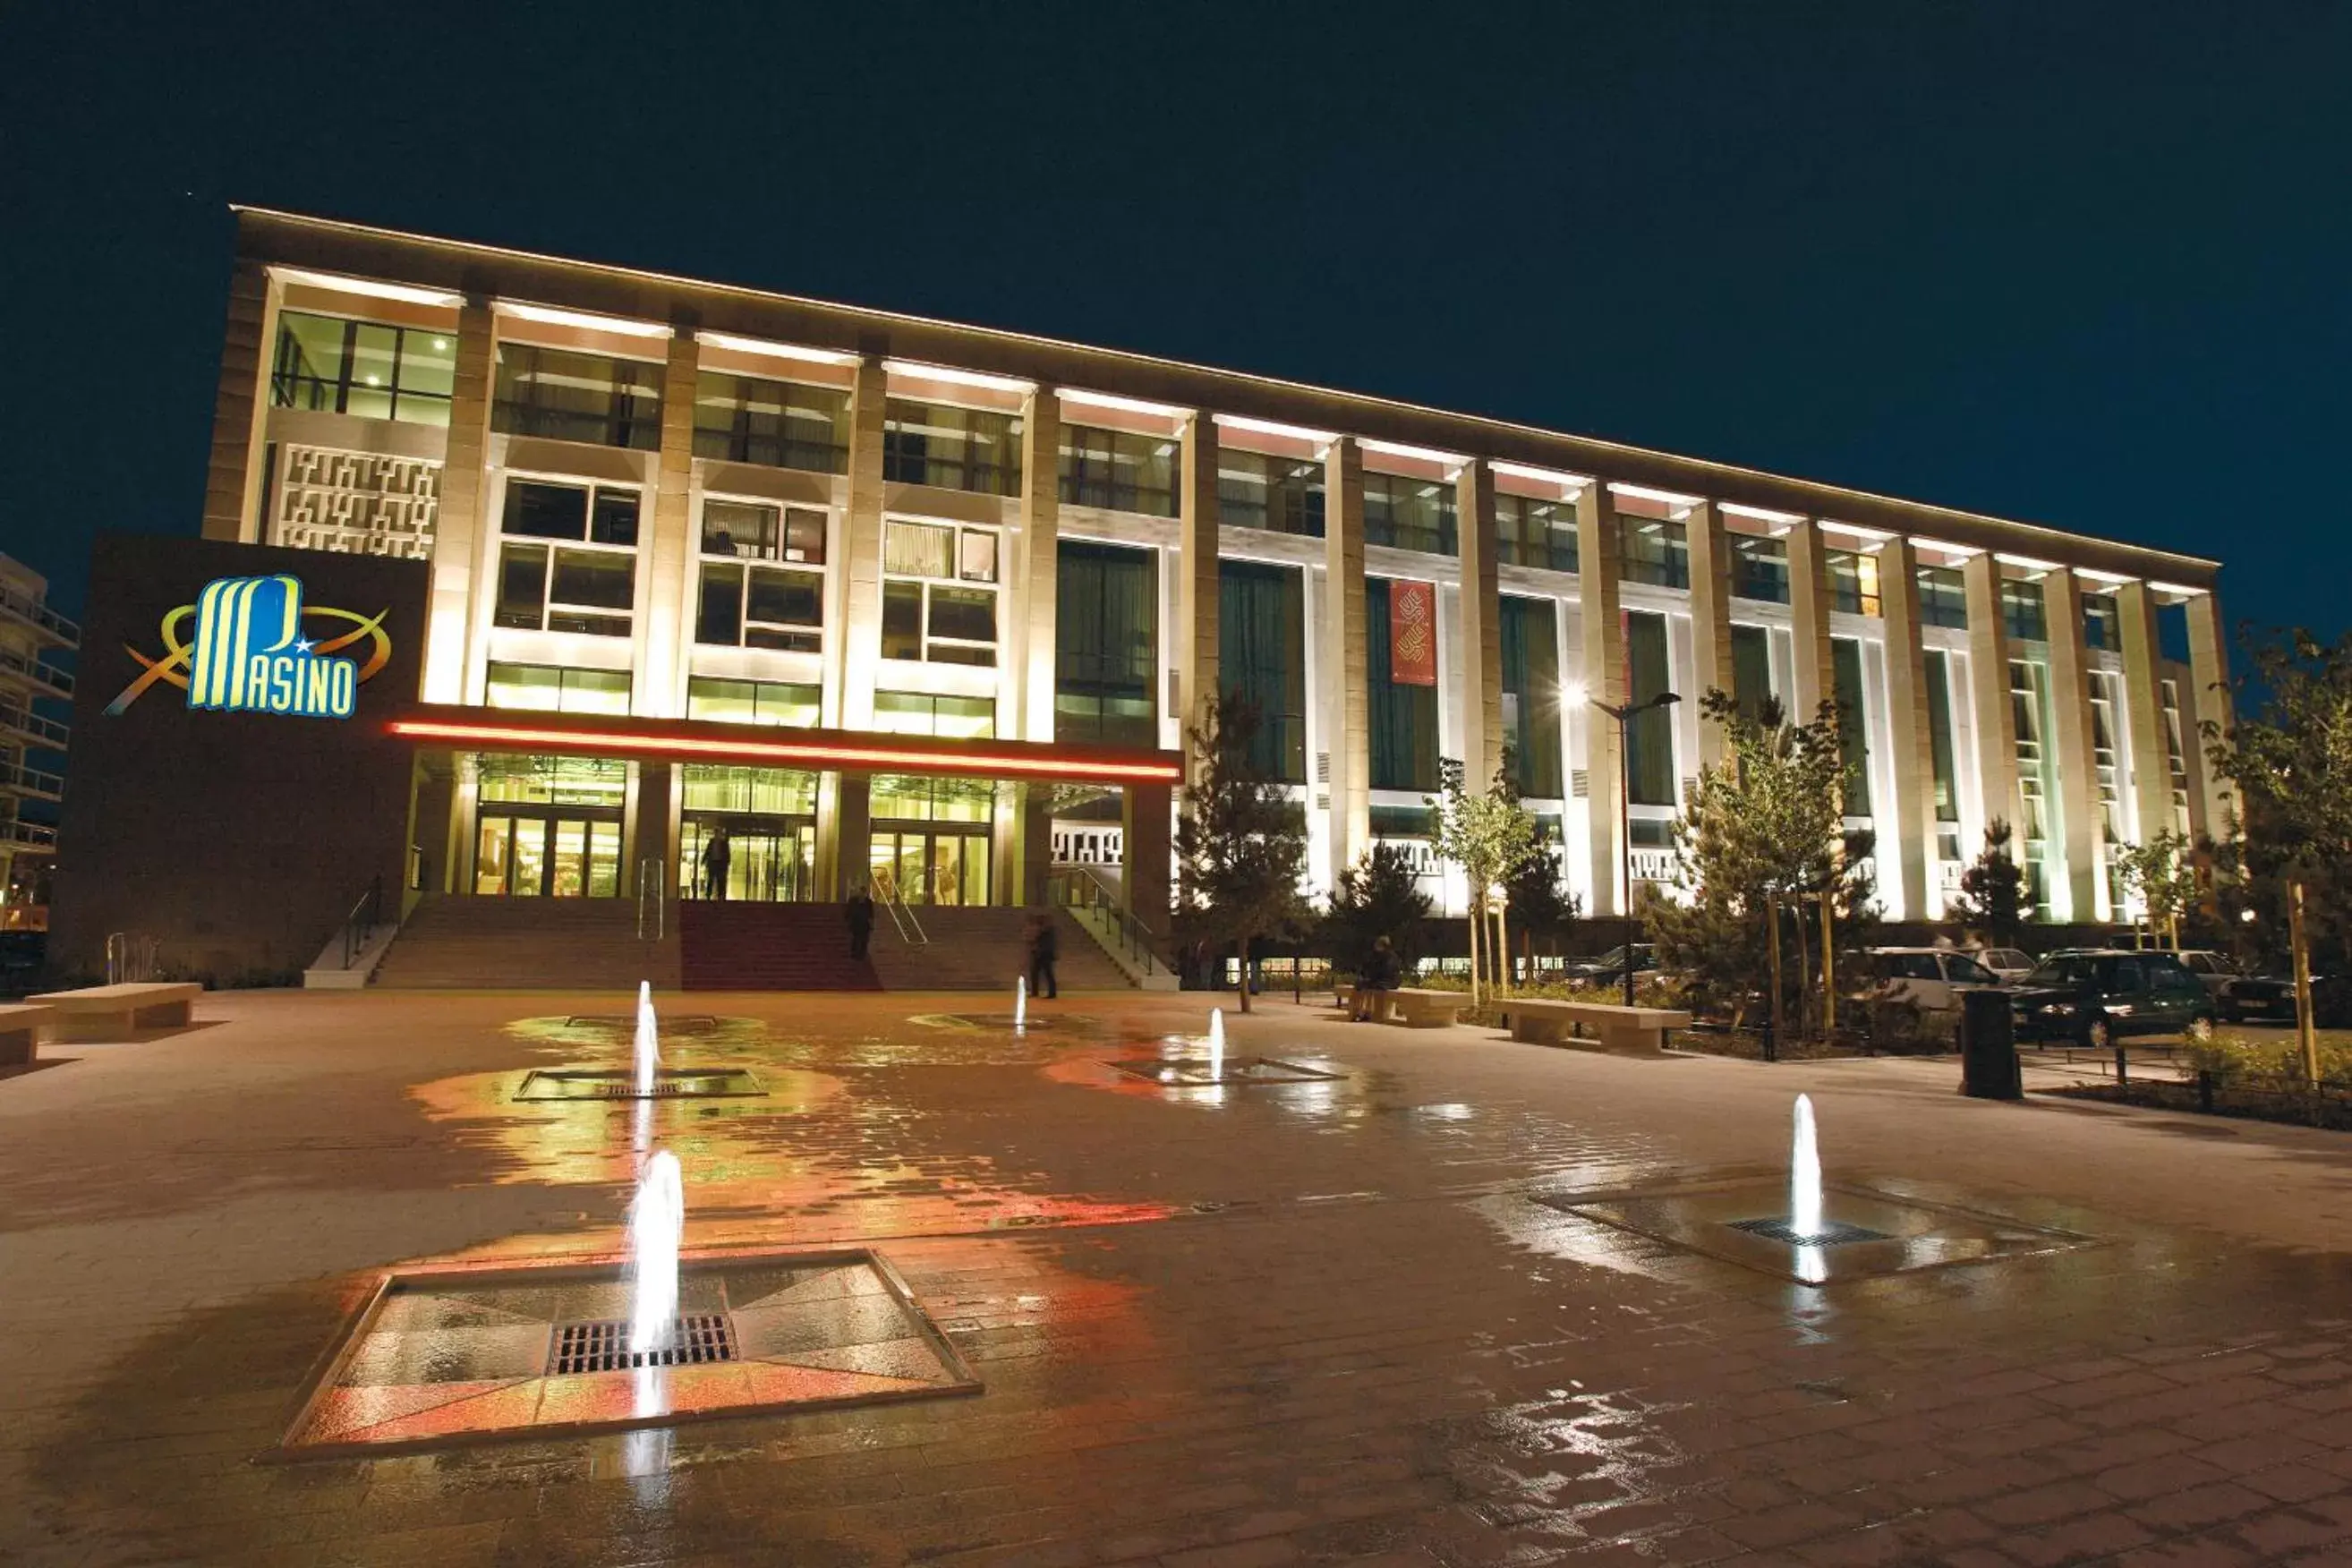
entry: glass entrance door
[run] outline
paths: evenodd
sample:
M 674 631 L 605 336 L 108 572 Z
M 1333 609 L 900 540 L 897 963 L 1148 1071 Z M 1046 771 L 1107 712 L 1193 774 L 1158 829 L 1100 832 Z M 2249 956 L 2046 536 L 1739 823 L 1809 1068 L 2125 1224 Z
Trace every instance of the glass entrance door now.
M 730 815 L 704 816 L 688 816 L 682 821 L 678 895 L 690 899 L 711 896 L 703 868 L 703 857 L 717 826 L 723 822 L 729 832 L 730 851 L 724 899 L 736 901 L 804 901 L 815 897 L 814 872 L 815 837 L 814 820 Z
M 615 818 L 491 811 L 478 818 L 474 893 L 480 895 L 572 897 L 617 897 L 620 889 L 621 825 Z
M 877 898 L 894 892 L 910 905 L 981 906 L 990 903 L 991 843 L 989 833 L 877 824 L 873 829 L 869 850 L 869 873 Z

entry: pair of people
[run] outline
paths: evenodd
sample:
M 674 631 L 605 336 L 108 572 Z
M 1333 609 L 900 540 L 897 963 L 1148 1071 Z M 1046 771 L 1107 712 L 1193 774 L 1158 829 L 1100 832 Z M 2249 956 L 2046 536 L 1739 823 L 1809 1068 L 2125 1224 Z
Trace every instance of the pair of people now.
M 1360 973 L 1353 996 L 1350 1019 L 1356 1022 L 1375 1021 L 1379 1012 L 1381 994 L 1396 990 L 1402 980 L 1402 964 L 1389 936 L 1383 935 L 1377 939 L 1371 954 Z

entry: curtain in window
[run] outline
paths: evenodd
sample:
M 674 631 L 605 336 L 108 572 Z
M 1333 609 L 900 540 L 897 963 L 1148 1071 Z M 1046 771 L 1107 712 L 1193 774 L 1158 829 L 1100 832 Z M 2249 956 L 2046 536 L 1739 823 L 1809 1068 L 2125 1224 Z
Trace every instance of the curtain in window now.
M 1926 657 L 1932 766 L 1935 783 L 1937 818 L 1938 822 L 1958 822 L 1957 778 L 1947 653 L 1931 649 Z
M 1397 685 L 1391 678 L 1391 585 L 1386 579 L 1366 579 L 1370 769 L 1371 788 L 1433 791 L 1436 786 L 1438 751 L 1438 689 L 1434 686 Z
M 1849 817 L 1862 817 L 1871 816 L 1866 723 L 1860 643 L 1852 638 L 1832 639 L 1832 658 L 1842 759 L 1848 770 L 1844 786 L 1843 812 Z
M 1672 710 L 1655 708 L 1631 717 L 1625 725 L 1631 803 L 1637 805 L 1673 806 L 1677 803 Z M 1639 704 L 1672 689 L 1666 617 L 1653 613 L 1629 612 L 1625 613 L 1625 646 L 1633 703 Z
M 1731 629 L 1731 647 L 1734 679 L 1733 695 L 1741 712 L 1752 721 L 1760 719 L 1765 703 L 1772 697 L 1769 630 L 1760 626 L 1734 625 Z
M 1153 677 L 1157 648 L 1157 571 L 1152 551 L 1068 541 L 1057 546 L 1056 737 L 1063 739 L 1147 746 L 1157 744 L 1157 719 Z
M 1523 795 L 1544 799 L 1563 798 L 1558 646 L 1555 604 L 1551 601 L 1503 596 L 1499 622 L 1506 741 L 1513 748 L 1516 783 Z
M 1306 783 L 1303 586 L 1300 571 L 1293 568 L 1238 561 L 1221 561 L 1219 567 L 1220 683 L 1226 692 L 1236 692 L 1260 710 L 1260 726 L 1249 751 L 1251 764 L 1267 777 L 1289 783 Z

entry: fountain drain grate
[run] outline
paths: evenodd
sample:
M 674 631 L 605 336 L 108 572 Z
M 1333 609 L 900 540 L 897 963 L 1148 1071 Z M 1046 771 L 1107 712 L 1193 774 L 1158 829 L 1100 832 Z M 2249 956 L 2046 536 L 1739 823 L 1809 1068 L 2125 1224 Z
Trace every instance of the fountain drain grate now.
M 1782 1217 L 1753 1219 L 1727 1222 L 1728 1227 L 1792 1246 L 1804 1247 L 1831 1247 L 1889 1239 L 1886 1234 L 1860 1226 L 1835 1221 L 1824 1221 L 1817 1233 L 1808 1237 L 1798 1232 L 1790 1219 Z
M 627 1348 L 629 1324 L 618 1320 L 565 1323 L 558 1326 L 552 1375 L 615 1372 L 735 1361 L 736 1348 L 731 1325 L 723 1313 L 687 1314 L 674 1321 L 667 1334 L 650 1351 L 634 1352 Z
M 633 1070 L 534 1069 L 525 1075 L 513 1098 L 518 1100 L 627 1100 L 662 1099 L 719 1099 L 763 1097 L 766 1091 L 756 1076 L 747 1069 L 719 1068 L 661 1068 L 648 1089 L 640 1093 Z

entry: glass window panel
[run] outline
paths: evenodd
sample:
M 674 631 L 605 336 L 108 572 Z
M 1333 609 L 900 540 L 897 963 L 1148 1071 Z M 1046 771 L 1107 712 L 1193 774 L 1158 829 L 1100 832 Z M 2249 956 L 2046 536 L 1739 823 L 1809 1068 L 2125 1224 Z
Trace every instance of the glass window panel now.
M 659 446 L 660 409 L 659 367 L 645 363 L 509 342 L 499 344 L 492 428 L 500 432 L 652 450 Z
M 501 549 L 498 593 L 494 619 L 498 626 L 538 629 L 542 624 L 548 552 L 546 546 L 507 543 Z
M 700 549 L 703 554 L 761 559 L 775 559 L 780 509 L 771 505 L 709 499 L 704 504 Z
M 1251 767 L 1262 777 L 1294 784 L 1306 783 L 1305 624 L 1302 572 L 1297 568 L 1228 559 L 1219 562 L 1219 679 L 1227 692 L 1237 692 L 1259 712 L 1260 726 L 1249 747 Z
M 635 490 L 601 489 L 595 494 L 591 523 L 590 538 L 593 542 L 634 548 L 637 542 L 640 498 Z
M 1832 640 L 1832 659 L 1842 758 L 1847 768 L 1844 788 L 1843 811 L 1850 817 L 1864 817 L 1871 814 L 1864 698 L 1860 642 L 1851 638 L 1836 638 Z
M 389 418 L 392 413 L 396 375 L 398 331 L 394 328 L 364 322 L 353 322 L 350 346 L 350 369 L 343 411 L 361 417 Z
M 453 395 L 456 350 L 455 332 L 411 328 L 402 333 L 398 384 L 404 405 L 412 394 L 444 401 Z M 404 406 L 401 417 L 411 417 Z M 445 408 L 440 415 L 446 420 Z
M 1672 711 L 1653 709 L 1632 715 L 1625 724 L 1631 804 L 1638 805 L 1672 806 L 1676 804 L 1675 763 Z M 1624 615 L 1625 650 L 1632 688 L 1629 700 L 1638 705 L 1672 689 L 1665 616 L 1655 614 L 1631 611 Z
M 962 530 L 960 576 L 966 582 L 993 583 L 997 581 L 998 536 L 993 531 L 982 529 Z
M 824 578 L 813 574 L 754 568 L 751 572 L 744 617 L 750 621 L 811 626 L 823 625 L 822 595 Z
M 2022 640 L 2040 642 L 2047 640 L 2043 591 L 2041 583 L 2004 580 L 2001 584 L 2002 609 L 2009 636 Z
M 953 576 L 956 530 L 952 527 L 893 521 L 887 530 L 885 570 L 891 574 L 944 579 Z
M 614 552 L 557 550 L 549 595 L 551 603 L 625 611 L 633 607 L 635 557 Z
M 629 671 L 569 668 L 564 671 L 562 706 L 564 711 L 624 716 L 629 713 L 632 680 Z
M 919 659 L 922 656 L 922 585 L 915 583 L 885 582 L 881 626 L 881 652 L 884 658 Z
M 1741 712 L 1750 719 L 1760 722 L 1764 707 L 1773 695 L 1769 655 L 1769 634 L 1765 627 L 1735 624 L 1731 629 L 1731 647 L 1735 689 L 1733 694 Z
M 562 701 L 562 670 L 558 668 L 493 662 L 488 666 L 487 705 L 492 707 L 558 711 Z
M 1786 604 L 1790 598 L 1790 571 L 1784 541 L 1734 534 L 1731 538 L 1734 595 L 1753 600 Z
M 825 542 L 828 517 L 824 511 L 794 508 L 786 512 L 782 560 L 813 564 L 823 564 L 825 559 Z
M 581 542 L 586 537 L 590 492 L 584 488 L 518 480 L 508 486 L 502 529 L 507 534 Z
M 739 643 L 742 613 L 743 567 L 707 564 L 702 567 L 695 639 L 699 643 L 731 647 Z
M 272 391 L 275 405 L 311 410 L 339 411 L 345 377 L 345 342 L 350 323 L 341 319 L 289 311 L 282 312 Z
M 1553 601 L 1506 596 L 1501 599 L 1499 623 L 1505 735 L 1512 748 L 1517 785 L 1524 796 L 1546 799 L 1562 798 L 1562 745 L 1556 612 Z
M 937 585 L 930 590 L 929 633 L 934 638 L 945 637 L 968 642 L 994 642 L 996 636 L 996 595 L 991 591 Z
M 689 678 L 687 713 L 690 721 L 738 723 L 756 723 L 756 682 L 705 677 Z
M 1621 521 L 1622 580 L 1673 588 L 1688 588 L 1688 557 L 1685 524 L 1627 516 Z
M 1391 584 L 1383 578 L 1366 579 L 1370 773 L 1372 788 L 1431 790 L 1436 787 L 1438 751 L 1438 688 L 1393 682 L 1391 659 Z
M 1968 619 L 1963 574 L 1957 569 L 1939 567 L 1920 567 L 1916 574 L 1921 605 L 1921 619 L 1925 625 L 1960 629 L 1966 629 Z
M 704 371 L 697 378 L 694 449 L 697 457 L 828 473 L 846 472 L 848 395 L 837 389 Z

